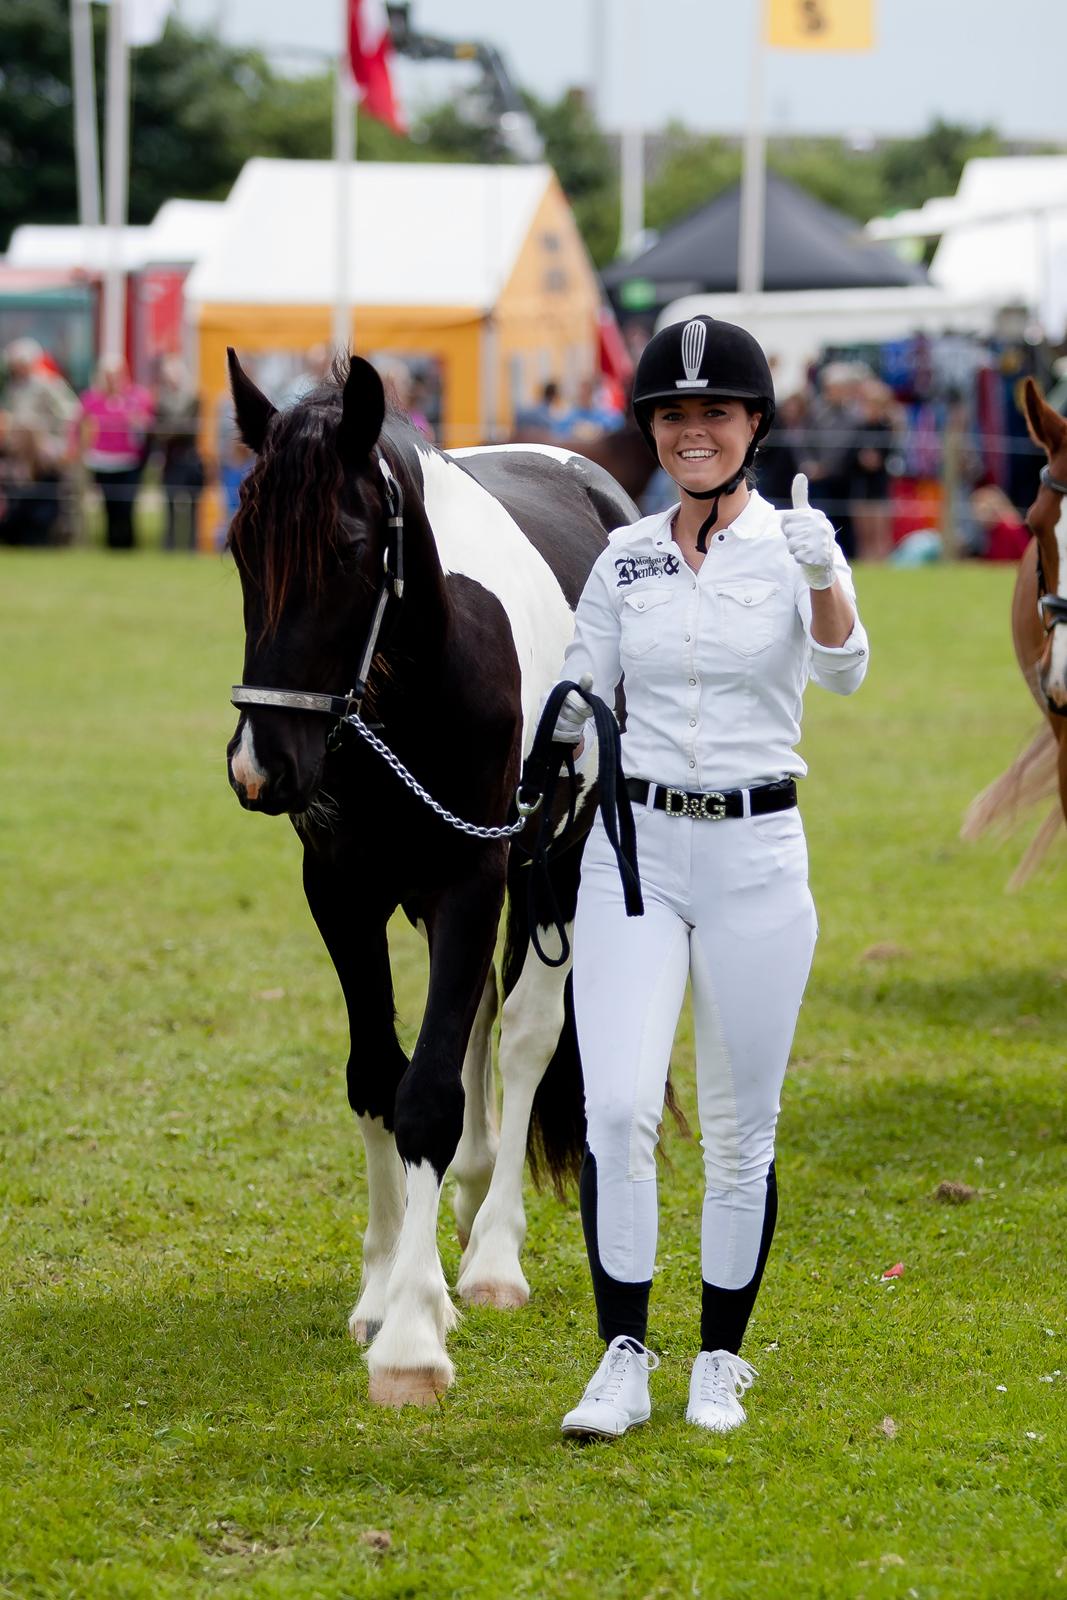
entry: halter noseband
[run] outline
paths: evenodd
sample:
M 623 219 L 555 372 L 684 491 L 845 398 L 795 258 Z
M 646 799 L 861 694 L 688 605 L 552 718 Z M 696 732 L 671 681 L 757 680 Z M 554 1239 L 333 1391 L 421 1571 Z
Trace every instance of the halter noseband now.
M 232 686 L 231 701 L 235 706 L 268 706 L 326 714 L 338 718 L 328 737 L 328 748 L 336 748 L 345 718 L 353 712 L 359 713 L 366 693 L 367 682 L 389 600 L 402 601 L 404 587 L 404 502 L 402 489 L 381 450 L 377 448 L 375 455 L 383 479 L 388 510 L 386 543 L 383 558 L 383 576 L 354 684 L 346 695 L 284 690 L 244 685 Z

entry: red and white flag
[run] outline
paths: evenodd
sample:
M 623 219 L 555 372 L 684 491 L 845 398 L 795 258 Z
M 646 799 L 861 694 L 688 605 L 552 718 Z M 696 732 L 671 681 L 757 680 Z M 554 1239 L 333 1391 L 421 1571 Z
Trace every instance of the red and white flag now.
M 347 0 L 348 20 L 349 61 L 353 78 L 359 91 L 361 107 L 370 115 L 399 133 L 407 132 L 393 87 L 390 70 L 390 63 L 393 52 L 384 0 Z

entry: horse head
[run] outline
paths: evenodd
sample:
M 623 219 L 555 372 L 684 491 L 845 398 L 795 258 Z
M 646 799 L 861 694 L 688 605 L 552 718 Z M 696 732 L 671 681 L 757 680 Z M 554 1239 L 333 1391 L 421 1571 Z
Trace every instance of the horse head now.
M 1034 442 L 1044 449 L 1047 459 L 1037 496 L 1027 512 L 1026 522 L 1038 545 L 1038 602 L 1047 637 L 1038 668 L 1038 684 L 1051 710 L 1061 715 L 1067 714 L 1067 421 L 1045 401 L 1032 378 L 1026 378 L 1023 390 L 1023 404 L 1028 430 Z
M 242 584 L 246 641 L 242 685 L 323 696 L 343 696 L 353 686 L 380 579 L 386 508 L 385 482 L 372 460 L 385 416 L 385 396 L 375 368 L 358 357 L 286 411 L 278 411 L 245 374 L 233 350 L 228 351 L 230 379 L 239 433 L 258 458 L 244 483 L 228 541 Z M 244 707 L 227 750 L 230 783 L 244 807 L 274 814 L 302 814 L 311 804 L 322 782 L 331 722 L 326 715 L 276 703 Z

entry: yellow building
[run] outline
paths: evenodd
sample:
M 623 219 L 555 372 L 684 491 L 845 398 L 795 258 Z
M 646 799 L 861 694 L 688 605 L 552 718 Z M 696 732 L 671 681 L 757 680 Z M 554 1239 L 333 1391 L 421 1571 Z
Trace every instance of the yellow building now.
M 553 377 L 566 388 L 596 370 L 599 291 L 596 276 L 557 178 L 550 167 L 357 163 L 348 172 L 347 276 L 354 349 L 369 356 L 388 354 L 430 361 L 439 377 L 441 442 L 448 449 L 508 437 L 517 408 L 537 400 L 543 383 Z M 337 170 L 332 163 L 254 159 L 245 166 L 225 205 L 224 224 L 186 282 L 187 313 L 195 330 L 206 454 L 214 459 L 226 404 L 226 345 L 234 345 L 270 394 L 270 367 L 283 357 L 298 365 L 309 348 L 330 341 L 339 262 Z

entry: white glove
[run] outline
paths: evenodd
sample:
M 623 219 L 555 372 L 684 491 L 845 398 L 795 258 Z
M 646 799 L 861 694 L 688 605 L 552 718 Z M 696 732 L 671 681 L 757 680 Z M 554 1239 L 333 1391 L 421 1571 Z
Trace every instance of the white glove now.
M 553 743 L 577 745 L 583 737 L 584 724 L 592 714 L 592 709 L 586 701 L 572 689 L 565 698 L 561 705 L 552 738 Z M 586 691 L 591 691 L 593 683 L 592 676 L 584 673 L 578 681 L 581 688 Z
M 820 590 L 831 588 L 836 579 L 834 560 L 836 545 L 834 529 L 825 514 L 809 506 L 808 481 L 805 474 L 797 473 L 792 482 L 792 510 L 782 513 L 781 525 L 790 553 L 800 566 L 809 588 Z

